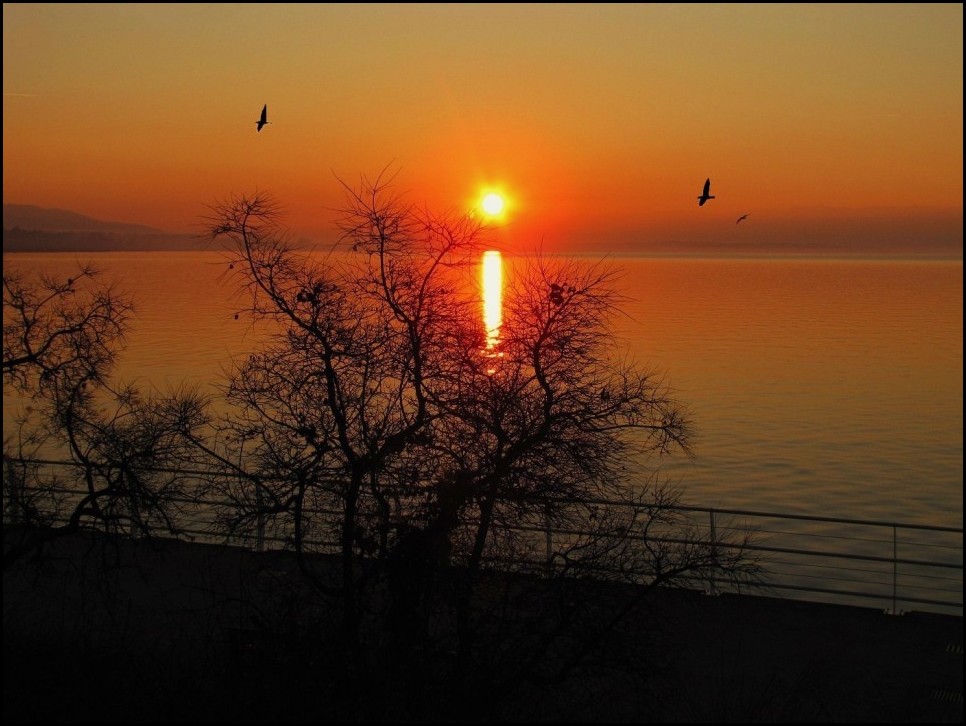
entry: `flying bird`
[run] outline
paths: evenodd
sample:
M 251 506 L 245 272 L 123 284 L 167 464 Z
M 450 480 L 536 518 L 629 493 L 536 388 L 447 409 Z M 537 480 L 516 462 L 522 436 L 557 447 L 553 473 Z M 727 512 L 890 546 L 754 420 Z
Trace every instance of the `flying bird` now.
M 710 178 L 708 178 L 704 185 L 702 194 L 698 198 L 699 206 L 703 206 L 708 199 L 714 199 L 715 197 L 709 194 L 710 188 Z
M 748 218 L 750 214 L 745 214 L 741 215 L 736 221 L 736 225 L 739 223 L 743 220 Z
M 265 104 L 261 112 L 260 119 L 256 123 L 256 131 L 260 132 L 263 127 L 267 124 L 270 123 L 267 119 L 267 104 Z

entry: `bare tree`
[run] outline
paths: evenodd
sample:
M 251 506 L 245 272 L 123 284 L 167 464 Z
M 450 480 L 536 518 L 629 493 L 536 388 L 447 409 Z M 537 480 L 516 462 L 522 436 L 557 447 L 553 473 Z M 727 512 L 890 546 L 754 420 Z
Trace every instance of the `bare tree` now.
M 132 302 L 110 285 L 102 284 L 99 271 L 89 265 L 80 267 L 76 275 L 61 280 L 42 273 L 32 281 L 22 272 L 3 272 L 3 382 L 21 392 L 53 384 L 57 378 L 102 380 L 115 359 L 117 348 L 133 310 Z
M 177 532 L 177 502 L 185 497 L 185 478 L 168 470 L 193 449 L 182 432 L 202 425 L 203 399 L 190 391 L 159 397 L 144 397 L 136 388 L 112 381 L 112 367 L 134 308 L 131 299 L 103 281 L 98 270 L 84 265 L 73 278 L 56 279 L 42 273 L 33 279 L 20 272 L 4 273 L 3 378 L 5 392 L 29 397 L 31 411 L 12 432 L 5 432 L 5 506 L 12 521 L 29 526 L 10 531 L 5 539 L 4 569 L 51 539 L 92 526 L 116 532 L 147 534 L 157 530 Z M 72 464 L 51 481 L 33 461 L 38 453 L 60 457 Z
M 454 273 L 469 266 L 478 231 L 465 223 L 451 224 L 380 198 L 381 189 L 375 186 L 352 196 L 344 221 L 346 238 L 359 253 L 349 261 L 298 256 L 278 230 L 273 206 L 263 197 L 236 199 L 220 208 L 212 230 L 216 236 L 228 236 L 234 243 L 235 265 L 251 295 L 251 313 L 276 325 L 274 342 L 248 360 L 229 383 L 228 398 L 244 412 L 230 424 L 237 442 L 247 442 L 251 461 L 257 461 L 262 480 L 281 482 L 266 489 L 272 503 L 268 510 L 291 514 L 294 549 L 302 555 L 311 540 L 336 540 L 342 556 L 338 581 L 318 583 L 322 589 L 338 590 L 343 600 L 346 638 L 355 640 L 361 611 L 358 600 L 369 579 L 362 553 L 371 550 L 384 559 L 392 545 L 392 497 L 390 476 L 418 449 L 427 450 L 433 421 L 442 414 L 433 398 L 453 352 L 452 343 L 470 318 L 469 301 L 458 296 Z M 338 517 L 317 517 L 318 510 L 338 509 Z
M 274 203 L 264 196 L 234 198 L 214 209 L 212 236 L 227 238 L 231 266 L 249 295 L 249 313 L 273 326 L 272 341 L 235 370 L 227 386 L 228 398 L 240 411 L 221 425 L 218 448 L 205 448 L 221 465 L 232 461 L 244 475 L 230 492 L 239 505 L 235 524 L 242 525 L 269 515 L 283 529 L 319 591 L 340 597 L 349 674 L 361 667 L 363 625 L 387 587 L 388 603 L 380 616 L 388 647 L 381 659 L 402 658 L 400 671 L 425 682 L 419 660 L 442 641 L 454 643 L 448 681 L 458 695 L 478 673 L 482 655 L 499 651 L 485 637 L 507 631 L 505 617 L 493 631 L 494 593 L 480 579 L 495 562 L 503 572 L 532 560 L 538 532 L 571 532 L 551 549 L 543 571 L 562 583 L 592 574 L 639 585 L 631 601 L 655 586 L 716 570 L 737 575 L 753 570 L 739 543 L 690 536 L 673 509 L 677 495 L 661 482 L 631 477 L 660 455 L 688 451 L 689 426 L 683 409 L 659 378 L 616 356 L 608 322 L 617 305 L 614 268 L 542 259 L 519 271 L 510 287 L 498 346 L 488 347 L 475 286 L 470 281 L 486 231 L 466 218 L 437 216 L 405 204 L 379 179 L 348 191 L 342 224 L 345 253 L 315 256 L 297 251 L 287 240 Z M 572 612 L 543 630 L 541 647 L 530 649 L 531 664 L 567 631 Z M 558 659 L 557 677 L 563 677 L 590 649 L 586 643 Z M 334 544 L 340 556 L 337 571 L 306 555 Z M 632 606 L 626 603 L 602 620 L 614 627 Z

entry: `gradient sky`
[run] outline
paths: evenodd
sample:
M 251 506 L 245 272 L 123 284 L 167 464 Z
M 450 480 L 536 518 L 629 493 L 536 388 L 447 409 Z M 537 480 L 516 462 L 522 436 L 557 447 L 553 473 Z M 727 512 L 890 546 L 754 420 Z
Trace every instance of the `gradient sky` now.
M 3 5 L 3 202 L 69 209 L 101 219 L 144 224 L 175 232 L 197 231 L 207 206 L 238 192 L 269 191 L 285 204 L 290 227 L 312 238 L 332 237 L 341 179 L 352 183 L 392 165 L 400 191 L 437 209 L 466 209 L 485 186 L 502 186 L 511 202 L 501 242 L 521 249 L 642 251 L 655 244 L 784 245 L 806 243 L 824 246 L 962 250 L 963 156 L 963 4 L 309 5 L 263 4 L 51 5 Z M 716 199 L 699 209 L 695 200 L 708 176 Z M 254 125 L 265 102 L 272 123 L 258 134 Z

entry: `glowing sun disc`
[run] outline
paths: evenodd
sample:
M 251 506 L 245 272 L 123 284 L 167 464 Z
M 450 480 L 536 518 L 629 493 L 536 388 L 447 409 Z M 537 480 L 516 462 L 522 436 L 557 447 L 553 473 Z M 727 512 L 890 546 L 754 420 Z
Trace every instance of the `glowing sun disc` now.
M 505 204 L 504 199 L 497 193 L 492 192 L 485 195 L 481 202 L 481 206 L 484 212 L 491 216 L 497 216 L 503 211 Z

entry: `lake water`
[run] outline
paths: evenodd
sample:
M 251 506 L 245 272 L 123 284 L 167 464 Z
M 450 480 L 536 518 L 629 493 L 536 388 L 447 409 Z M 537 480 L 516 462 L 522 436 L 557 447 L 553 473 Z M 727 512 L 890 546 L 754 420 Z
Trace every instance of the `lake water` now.
M 608 261 L 626 272 L 619 284 L 628 301 L 616 323 L 625 350 L 665 377 L 691 412 L 696 431 L 693 459 L 677 458 L 663 463 L 662 471 L 683 486 L 686 500 L 695 505 L 963 527 L 963 261 L 872 259 L 714 259 L 614 258 Z M 69 276 L 79 262 L 91 261 L 135 297 L 138 311 L 117 373 L 160 389 L 185 385 L 211 386 L 231 358 L 249 353 L 259 338 L 244 319 L 233 316 L 243 305 L 224 278 L 226 264 L 217 253 L 152 253 L 4 254 L 4 268 L 41 268 Z M 5 429 L 14 405 L 4 398 Z

